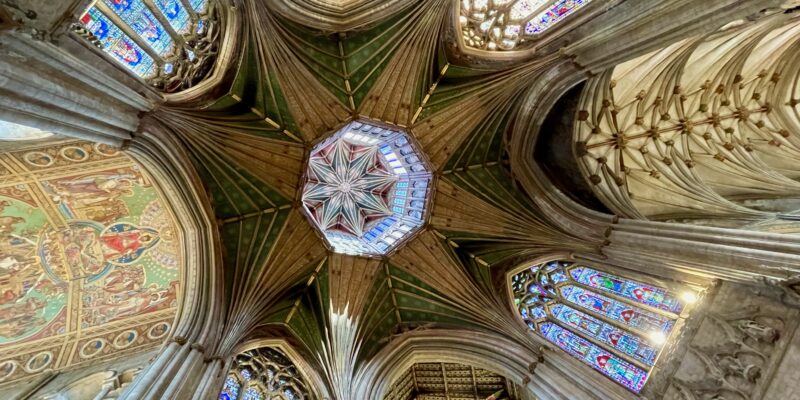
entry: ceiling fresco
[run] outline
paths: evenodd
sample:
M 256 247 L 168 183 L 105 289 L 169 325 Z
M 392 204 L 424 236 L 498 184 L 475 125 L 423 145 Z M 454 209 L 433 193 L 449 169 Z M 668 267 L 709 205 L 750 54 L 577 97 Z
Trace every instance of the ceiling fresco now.
M 0 382 L 9 382 L 49 369 L 61 369 L 99 358 L 108 358 L 160 344 L 170 330 L 177 306 L 181 257 L 173 218 L 149 180 L 128 157 L 104 145 L 70 141 L 25 147 L 0 155 L 0 355 Z

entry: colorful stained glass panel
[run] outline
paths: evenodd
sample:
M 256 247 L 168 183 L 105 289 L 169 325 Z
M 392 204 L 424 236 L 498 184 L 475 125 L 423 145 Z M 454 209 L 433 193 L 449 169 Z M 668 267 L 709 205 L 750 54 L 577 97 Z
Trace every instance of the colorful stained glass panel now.
M 173 52 L 175 47 L 175 43 L 158 20 L 146 6 L 142 0 L 104 0 L 105 4 L 130 26 L 152 49 L 162 57 L 169 57 Z
M 243 394 L 242 400 L 264 400 L 264 395 L 262 391 L 258 388 L 256 387 L 251 387 L 246 390 Z
M 174 30 L 179 33 L 182 34 L 188 33 L 191 27 L 190 16 L 180 0 L 153 0 L 154 3 L 158 9 L 166 18 Z
M 157 68 L 154 60 L 139 46 L 118 27 L 96 8 L 96 7 L 92 7 L 80 20 L 84 27 L 92 33 L 102 44 L 103 50 L 112 56 L 140 77 L 145 78 L 150 78 L 156 74 Z
M 634 392 L 639 393 L 647 379 L 648 373 L 567 330 L 557 325 L 550 323 L 546 323 L 541 325 L 541 333 L 550 341 L 574 357 L 579 359 Z
M 405 132 L 400 127 L 378 126 L 368 121 L 354 121 L 340 129 L 327 139 L 314 147 L 309 159 L 302 199 L 304 212 L 314 221 L 315 226 L 325 237 L 336 253 L 377 256 L 389 252 L 421 228 L 430 194 L 428 189 L 432 176 L 415 146 L 408 139 Z
M 674 324 L 674 321 L 658 314 L 646 311 L 642 309 L 578 287 L 570 285 L 566 285 L 560 288 L 561 293 L 565 300 L 569 302 L 577 305 L 585 309 L 622 323 L 643 333 L 658 332 L 663 332 L 668 335 Z
M 590 2 L 592 0 L 557 0 L 544 11 L 529 21 L 526 26 L 525 33 L 531 35 L 540 33 L 548 29 Z
M 225 381 L 223 389 L 219 396 L 219 400 L 237 400 L 241 386 L 238 380 L 235 376 L 228 376 Z
M 509 15 L 513 20 L 518 20 L 527 18 L 533 14 L 541 6 L 546 3 L 546 0 L 519 0 L 512 6 Z
M 190 0 L 190 3 L 195 12 L 199 13 L 203 13 L 207 10 L 208 4 L 208 0 Z
M 608 292 L 666 311 L 678 314 L 682 311 L 683 305 L 674 295 L 666 290 L 619 277 L 614 275 L 598 271 L 581 265 L 570 270 L 570 274 L 574 280 L 582 284 Z
M 550 309 L 555 319 L 581 332 L 582 333 L 610 346 L 648 365 L 654 365 L 658 350 L 638 336 L 620 329 L 608 323 L 596 319 L 585 313 L 565 305 L 555 305 Z

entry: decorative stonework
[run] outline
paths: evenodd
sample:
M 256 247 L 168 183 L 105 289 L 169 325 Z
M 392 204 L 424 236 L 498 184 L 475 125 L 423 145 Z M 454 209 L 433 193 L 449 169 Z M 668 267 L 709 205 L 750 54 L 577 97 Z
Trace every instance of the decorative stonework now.
M 680 364 L 663 398 L 681 400 L 693 400 L 719 398 L 732 399 L 766 399 L 768 390 L 773 390 L 771 382 L 780 368 L 781 355 L 785 352 L 796 326 L 797 311 L 739 286 L 727 284 L 714 299 L 709 311 L 700 322 L 696 333 L 689 340 L 685 355 L 676 354 L 671 356 L 679 359 Z
M 422 155 L 410 135 L 401 128 L 381 125 L 361 120 L 350 123 L 314 147 L 309 158 L 302 198 L 305 212 L 335 252 L 353 255 L 379 256 L 389 253 L 419 230 L 425 222 L 431 190 L 432 175 Z
M 517 46 L 536 37 L 591 1 L 591 0 L 461 0 L 460 9 L 459 23 L 461 28 L 464 44 L 469 47 L 490 51 L 515 50 Z

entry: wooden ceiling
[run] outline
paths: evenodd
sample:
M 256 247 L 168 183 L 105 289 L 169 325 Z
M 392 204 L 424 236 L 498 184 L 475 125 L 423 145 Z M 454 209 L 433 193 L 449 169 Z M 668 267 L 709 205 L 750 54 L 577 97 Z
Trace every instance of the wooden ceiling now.
M 499 399 L 518 400 L 518 387 L 504 377 L 490 371 L 462 364 L 446 363 L 416 363 L 396 381 L 384 399 L 389 400 L 473 400 Z

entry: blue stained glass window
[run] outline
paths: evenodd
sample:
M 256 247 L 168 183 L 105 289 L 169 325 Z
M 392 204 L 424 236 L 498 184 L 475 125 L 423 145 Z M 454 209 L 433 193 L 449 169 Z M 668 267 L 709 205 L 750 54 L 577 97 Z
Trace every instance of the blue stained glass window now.
M 683 305 L 677 298 L 666 290 L 634 281 L 625 279 L 583 266 L 571 269 L 570 274 L 574 280 L 582 284 L 608 292 L 616 294 L 643 304 L 674 313 L 678 314 L 683 310 Z
M 577 330 L 601 341 L 624 353 L 633 357 L 651 366 L 654 364 L 657 354 L 657 349 L 635 334 L 627 332 L 612 325 L 594 318 L 587 314 L 572 308 L 568 306 L 560 304 L 552 307 L 552 314 L 556 319 Z
M 219 400 L 237 400 L 239 393 L 241 385 L 239 381 L 236 377 L 231 375 L 226 378 L 223 389 L 219 396 Z
M 461 29 L 463 44 L 470 47 L 491 51 L 506 50 L 515 50 L 518 45 L 532 39 L 537 35 L 555 25 L 591 2 L 590 0 L 495 0 L 490 2 L 486 0 L 461 0 L 459 23 Z
M 673 325 L 673 321 L 663 316 L 643 310 L 639 308 L 571 285 L 568 285 L 561 288 L 561 293 L 567 301 L 589 310 L 610 318 L 644 332 L 661 331 L 668 333 L 671 329 Z
M 208 0 L 190 0 L 190 3 L 193 9 L 198 13 L 204 13 L 206 10 L 208 6 Z
M 188 33 L 191 27 L 190 17 L 180 0 L 154 0 L 153 2 L 166 18 L 175 31 L 181 34 Z
M 264 400 L 264 395 L 262 391 L 256 387 L 251 387 L 246 390 L 243 394 L 242 400 Z
M 96 7 L 92 7 L 81 19 L 81 23 L 102 43 L 103 50 L 111 55 L 137 75 L 143 78 L 148 78 L 153 76 L 157 73 L 157 68 L 154 60 L 139 46 L 118 27 L 98 10 Z
M 245 381 L 246 382 L 252 379 L 252 375 L 251 371 L 247 369 L 243 369 L 241 372 L 241 374 Z
M 579 359 L 631 390 L 638 393 L 642 388 L 647 379 L 648 373 L 641 369 L 608 352 L 575 334 L 557 325 L 550 323 L 544 323 L 540 329 L 541 333 L 550 341 L 571 355 Z
M 142 0 L 104 0 L 105 4 L 124 20 L 142 39 L 146 41 L 151 48 L 162 57 L 167 57 L 173 53 L 175 49 L 175 44 L 173 40 L 158 20 L 146 6 Z
M 544 11 L 532 19 L 526 24 L 525 31 L 528 34 L 535 34 L 543 32 L 584 6 L 592 0 L 557 0 Z
M 638 393 L 646 381 L 649 371 L 654 365 L 663 344 L 661 340 L 669 336 L 684 305 L 677 301 L 675 294 L 665 289 L 640 283 L 590 268 L 557 261 L 534 266 L 513 276 L 511 282 L 515 304 L 526 325 L 538 332 L 573 356 L 581 360 L 631 390 Z M 652 311 L 641 304 L 663 310 L 663 312 Z

